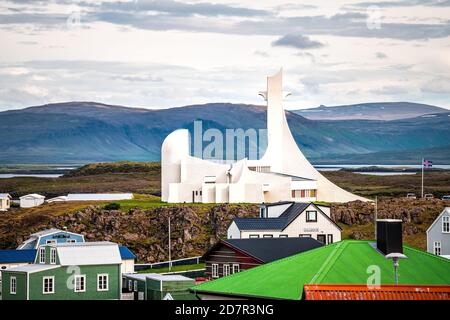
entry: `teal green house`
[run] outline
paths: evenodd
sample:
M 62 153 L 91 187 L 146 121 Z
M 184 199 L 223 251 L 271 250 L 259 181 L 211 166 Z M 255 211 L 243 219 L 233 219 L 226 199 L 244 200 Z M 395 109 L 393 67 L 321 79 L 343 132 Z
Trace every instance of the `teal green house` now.
M 2 270 L 2 300 L 88 300 L 121 299 L 121 267 L 122 261 L 118 245 L 111 242 L 79 242 L 77 243 L 52 243 L 39 246 L 33 264 Z
M 133 300 L 197 300 L 194 294 L 189 292 L 189 288 L 195 285 L 195 280 L 181 275 L 165 275 L 153 273 L 140 273 L 135 274 L 123 274 L 124 285 L 123 292 L 126 293 L 133 293 Z

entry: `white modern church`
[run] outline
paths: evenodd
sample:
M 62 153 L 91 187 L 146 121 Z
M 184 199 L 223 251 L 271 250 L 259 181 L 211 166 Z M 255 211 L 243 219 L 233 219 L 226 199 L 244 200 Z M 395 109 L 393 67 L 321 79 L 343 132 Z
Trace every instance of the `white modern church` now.
M 162 201 L 172 203 L 194 202 L 207 203 L 270 203 L 282 201 L 293 201 L 304 202 L 311 201 L 344 202 L 357 200 L 368 201 L 368 199 L 355 195 L 337 186 L 317 171 L 305 157 L 296 143 L 289 128 L 283 106 L 282 69 L 276 74 L 267 78 L 267 91 L 260 93 L 267 102 L 267 128 L 268 142 L 266 152 L 259 160 L 252 160 L 244 159 L 225 164 L 190 156 L 190 138 L 188 129 L 179 129 L 169 134 L 163 142 L 161 155 L 162 175 Z

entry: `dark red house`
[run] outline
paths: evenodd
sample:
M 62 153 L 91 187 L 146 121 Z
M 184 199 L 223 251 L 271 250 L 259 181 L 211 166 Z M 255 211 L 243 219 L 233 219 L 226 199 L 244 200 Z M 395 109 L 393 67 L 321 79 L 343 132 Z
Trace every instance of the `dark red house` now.
M 298 238 L 270 238 L 248 239 L 235 239 L 221 240 L 213 246 L 202 256 L 201 260 L 205 262 L 206 267 L 205 276 L 208 278 L 217 278 L 225 276 L 263 264 L 319 247 L 324 244 L 310 237 L 300 237 Z

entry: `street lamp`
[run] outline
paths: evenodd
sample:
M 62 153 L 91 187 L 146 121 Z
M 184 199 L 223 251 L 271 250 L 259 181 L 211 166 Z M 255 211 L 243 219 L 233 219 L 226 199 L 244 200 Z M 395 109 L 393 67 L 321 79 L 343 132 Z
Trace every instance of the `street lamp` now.
M 394 268 L 395 284 L 398 285 L 398 275 L 399 259 L 406 259 L 407 257 L 407 256 L 401 253 L 391 253 L 385 256 L 388 259 L 392 259 Z

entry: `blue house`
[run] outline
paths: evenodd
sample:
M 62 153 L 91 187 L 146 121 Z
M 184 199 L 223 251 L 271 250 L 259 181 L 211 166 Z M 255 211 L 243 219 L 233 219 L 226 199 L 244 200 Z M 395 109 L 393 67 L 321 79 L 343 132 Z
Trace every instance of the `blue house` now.
M 56 229 L 48 229 L 32 234 L 29 239 L 25 241 L 17 248 L 18 250 L 29 249 L 37 249 L 38 246 L 46 244 L 59 243 L 72 243 L 85 242 L 83 235 L 70 232 L 64 230 Z

